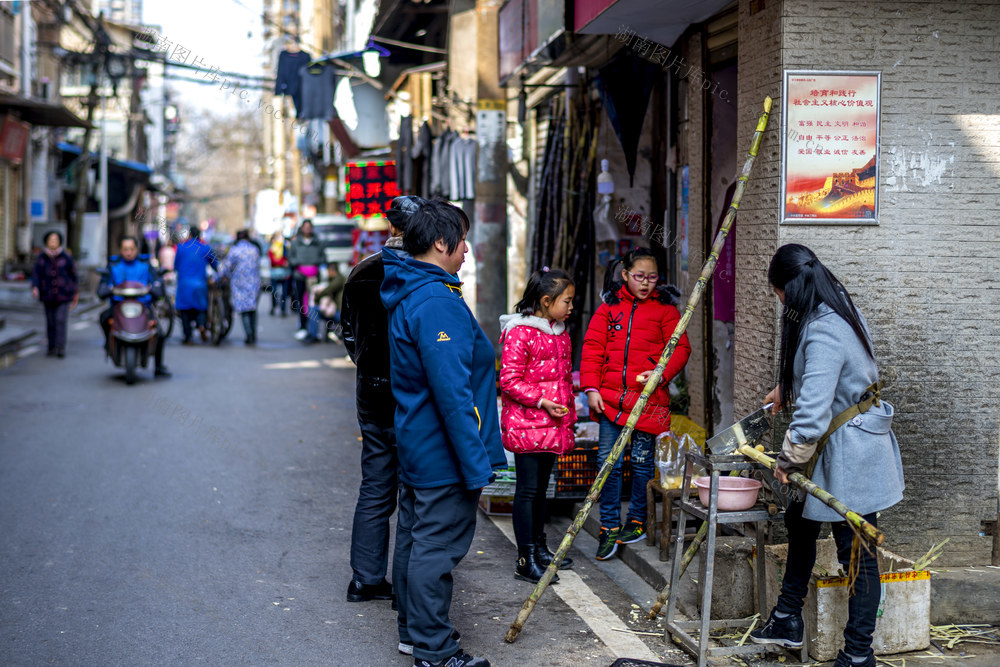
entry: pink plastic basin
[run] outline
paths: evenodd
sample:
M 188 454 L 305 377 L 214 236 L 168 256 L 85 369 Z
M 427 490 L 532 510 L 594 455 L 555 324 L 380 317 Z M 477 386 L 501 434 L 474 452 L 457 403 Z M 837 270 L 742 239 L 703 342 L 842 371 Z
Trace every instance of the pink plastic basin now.
M 749 509 L 755 504 L 758 494 L 758 490 L 763 486 L 760 481 L 748 478 L 723 476 L 719 478 L 718 510 L 723 511 L 737 511 Z M 694 483 L 698 490 L 700 503 L 705 507 L 709 507 L 711 478 L 706 476 L 697 478 Z

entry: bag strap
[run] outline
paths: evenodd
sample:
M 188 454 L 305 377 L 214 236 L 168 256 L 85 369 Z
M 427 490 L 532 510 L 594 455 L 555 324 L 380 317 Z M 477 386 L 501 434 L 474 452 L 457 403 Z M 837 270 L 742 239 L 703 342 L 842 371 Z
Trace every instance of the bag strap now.
M 838 429 L 858 415 L 866 412 L 873 406 L 881 406 L 880 391 L 884 383 L 880 380 L 868 386 L 863 395 L 870 394 L 868 397 L 849 407 L 833 418 L 827 431 L 817 442 L 816 450 L 807 464 L 805 474 L 811 479 L 815 466 L 831 435 Z

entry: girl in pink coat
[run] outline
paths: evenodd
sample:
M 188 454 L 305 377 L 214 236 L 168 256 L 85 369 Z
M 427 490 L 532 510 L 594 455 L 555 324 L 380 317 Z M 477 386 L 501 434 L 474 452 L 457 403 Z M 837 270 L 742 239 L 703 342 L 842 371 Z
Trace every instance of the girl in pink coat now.
M 501 430 L 504 447 L 514 453 L 517 480 L 513 506 L 513 524 L 518 550 L 515 578 L 537 583 L 553 558 L 547 547 L 544 531 L 545 497 L 553 465 L 557 457 L 572 450 L 574 445 L 573 425 L 576 419 L 572 389 L 572 346 L 564 323 L 572 312 L 575 287 L 570 277 L 565 271 L 543 269 L 530 275 L 522 300 L 515 306 L 516 314 L 501 316 L 501 357 L 500 380 L 502 409 Z M 568 568 L 573 562 L 567 558 L 560 565 L 561 570 Z

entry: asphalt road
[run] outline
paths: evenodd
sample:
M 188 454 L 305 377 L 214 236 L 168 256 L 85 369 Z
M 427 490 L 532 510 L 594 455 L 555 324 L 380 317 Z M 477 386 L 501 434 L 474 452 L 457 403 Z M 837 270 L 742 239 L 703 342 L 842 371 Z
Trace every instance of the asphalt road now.
M 259 347 L 244 348 L 239 323 L 223 346 L 180 347 L 176 331 L 165 352 L 172 379 L 155 381 L 149 368 L 134 386 L 125 385 L 122 372 L 103 359 L 100 333 L 93 320 L 71 329 L 68 356 L 62 360 L 33 353 L 0 373 L 0 662 L 6 665 L 185 665 L 189 664 L 410 665 L 412 660 L 397 653 L 395 617 L 387 602 L 348 603 L 350 525 L 359 481 L 360 444 L 354 409 L 354 370 L 340 345 L 303 346 L 292 339 L 295 322 L 263 315 Z M 608 630 L 616 622 L 625 627 L 634 601 L 579 551 L 573 553 L 579 564 L 561 596 L 547 592 L 515 645 L 504 644 L 503 636 L 531 587 L 512 578 L 515 548 L 495 523 L 481 513 L 473 548 L 457 570 L 452 616 L 467 651 L 489 657 L 494 665 L 609 665 L 632 648 L 648 649 L 632 635 Z M 644 638 L 659 655 L 666 650 L 660 638 Z

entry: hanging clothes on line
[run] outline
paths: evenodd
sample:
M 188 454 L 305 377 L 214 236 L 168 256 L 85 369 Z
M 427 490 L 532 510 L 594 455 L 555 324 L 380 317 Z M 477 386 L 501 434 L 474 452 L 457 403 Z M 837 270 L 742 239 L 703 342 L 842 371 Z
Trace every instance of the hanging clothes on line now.
M 290 96 L 297 112 L 301 104 L 301 92 L 299 74 L 301 68 L 313 59 L 308 52 L 283 50 L 279 55 L 276 73 L 275 94 Z
M 311 63 L 299 69 L 299 78 L 301 105 L 297 107 L 297 117 L 301 119 L 332 120 L 337 114 L 333 105 L 336 86 L 338 79 L 333 66 L 321 63 Z
M 414 185 L 417 194 L 425 198 L 430 198 L 430 191 L 431 173 L 434 167 L 433 156 L 433 136 L 428 122 L 424 121 L 420 127 L 412 150 L 413 174 Z
M 396 153 L 397 175 L 397 181 L 401 194 L 413 194 L 413 166 L 412 162 L 413 140 L 413 121 L 412 116 L 403 116 L 400 121 L 399 136 Z
M 474 139 L 457 139 L 451 146 L 449 161 L 449 169 L 450 199 L 455 200 L 466 200 L 475 198 L 477 144 Z
M 457 133 L 449 129 L 432 141 L 432 166 L 430 188 L 430 197 L 450 197 L 450 160 L 451 146 L 458 137 Z

